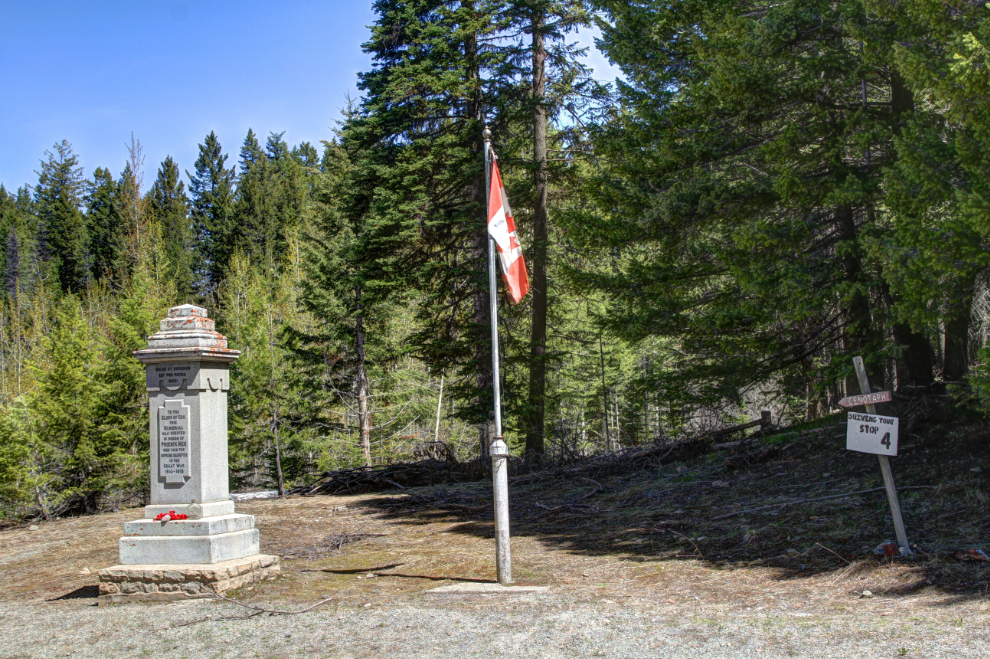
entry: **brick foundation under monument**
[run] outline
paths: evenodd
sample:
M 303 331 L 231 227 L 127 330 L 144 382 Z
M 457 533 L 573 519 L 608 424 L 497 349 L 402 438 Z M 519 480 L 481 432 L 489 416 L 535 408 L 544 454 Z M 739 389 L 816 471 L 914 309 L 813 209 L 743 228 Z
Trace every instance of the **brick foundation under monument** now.
M 161 602 L 194 599 L 212 598 L 245 585 L 278 576 L 280 570 L 278 556 L 257 554 L 252 556 L 209 564 L 163 565 L 117 565 L 99 571 L 99 605 L 134 602 Z

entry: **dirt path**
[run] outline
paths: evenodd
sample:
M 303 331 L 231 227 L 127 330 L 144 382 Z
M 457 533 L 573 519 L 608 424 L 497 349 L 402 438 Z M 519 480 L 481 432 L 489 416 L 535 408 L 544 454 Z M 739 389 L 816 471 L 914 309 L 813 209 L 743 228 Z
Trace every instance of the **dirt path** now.
M 136 510 L 41 524 L 37 532 L 23 528 L 0 531 L 0 573 L 5 587 L 0 598 L 0 657 L 392 657 L 797 657 L 990 657 L 990 603 L 978 588 L 961 591 L 928 584 L 933 566 L 832 558 L 824 551 L 792 559 L 821 564 L 816 570 L 774 566 L 773 561 L 725 562 L 706 557 L 707 539 L 686 526 L 656 539 L 664 520 L 642 520 L 642 508 L 621 516 L 609 499 L 591 505 L 570 493 L 515 489 L 514 569 L 518 583 L 550 586 L 546 593 L 514 595 L 437 595 L 430 589 L 461 582 L 490 581 L 494 571 L 489 494 L 482 484 L 387 495 L 300 498 L 239 503 L 238 510 L 256 515 L 264 552 L 283 556 L 283 577 L 233 594 L 240 601 L 270 608 L 297 609 L 330 596 L 331 602 L 305 615 L 242 617 L 251 612 L 230 603 L 207 601 L 162 605 L 94 606 L 96 570 L 116 562 L 116 546 L 124 521 L 135 517 Z M 638 485 L 602 483 L 615 499 L 627 501 Z M 986 578 L 979 566 L 968 578 Z M 667 508 L 653 517 L 677 516 Z M 645 483 L 663 476 L 647 474 Z

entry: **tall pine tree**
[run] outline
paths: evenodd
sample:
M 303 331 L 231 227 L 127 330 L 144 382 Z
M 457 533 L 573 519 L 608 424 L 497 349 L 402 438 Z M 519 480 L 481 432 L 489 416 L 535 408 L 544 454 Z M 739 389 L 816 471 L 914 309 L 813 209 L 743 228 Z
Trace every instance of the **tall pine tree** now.
M 984 45 L 990 35 L 990 13 L 983 5 L 956 3 L 951 11 L 933 10 L 931 3 L 910 0 L 896 3 L 867 2 L 867 7 L 890 24 L 897 25 L 900 33 L 888 53 L 914 93 L 904 96 L 911 108 L 918 106 L 895 139 L 899 160 L 887 177 L 888 205 L 893 213 L 893 231 L 877 237 L 876 249 L 886 265 L 899 323 L 909 324 L 930 335 L 944 334 L 942 369 L 943 380 L 959 382 L 968 373 L 970 357 L 969 334 L 976 283 L 990 265 L 986 250 L 990 240 L 990 156 L 990 114 L 984 101 L 989 87 L 983 72 L 989 59 Z
M 483 72 L 490 71 L 505 54 L 484 45 L 499 25 L 496 3 L 434 0 L 380 0 L 373 5 L 378 16 L 364 49 L 373 56 L 373 68 L 359 77 L 364 97 L 355 117 L 343 127 L 343 140 L 355 156 L 355 185 L 365 196 L 357 201 L 367 215 L 363 236 L 365 295 L 371 299 L 399 298 L 412 289 L 421 293 L 417 314 L 423 328 L 408 341 L 432 367 L 454 374 L 451 390 L 471 403 L 458 407 L 458 415 L 478 425 L 482 452 L 488 450 L 491 401 L 491 360 L 486 267 L 487 247 L 482 133 L 485 117 Z M 499 118 L 492 112 L 489 118 L 496 125 Z
M 90 269 L 94 279 L 115 281 L 119 284 L 125 271 L 127 236 L 127 223 L 119 187 L 109 171 L 103 168 L 96 168 L 86 199 L 86 223 L 90 249 Z
M 185 186 L 180 178 L 179 169 L 170 155 L 162 163 L 155 181 L 147 196 L 147 215 L 149 223 L 153 225 L 156 231 L 152 234 L 162 241 L 161 248 L 155 252 L 165 254 L 167 263 L 163 271 L 167 277 L 174 281 L 178 295 L 183 299 L 188 299 L 194 292 L 194 280 L 193 265 L 195 256 L 194 245 L 195 237 L 189 215 L 189 200 L 185 193 Z
M 186 173 L 190 180 L 189 191 L 191 199 L 191 209 L 190 213 L 198 248 L 198 270 L 195 274 L 198 288 L 202 293 L 213 289 L 223 278 L 235 247 L 234 212 L 234 184 L 236 172 L 233 167 L 228 170 L 225 165 L 227 158 L 215 133 L 211 131 L 199 148 L 199 155 L 195 163 L 195 174 Z
M 887 284 L 881 267 L 868 255 L 867 242 L 884 225 L 882 184 L 886 168 L 896 161 L 893 139 L 905 117 L 907 91 L 897 70 L 883 56 L 897 25 L 864 11 L 861 3 L 785 2 L 763 7 L 699 0 L 683 4 L 600 2 L 608 18 L 602 46 L 627 75 L 618 100 L 622 108 L 595 138 L 599 153 L 609 165 L 589 188 L 602 213 L 585 213 L 573 226 L 587 248 L 606 258 L 586 268 L 581 283 L 609 294 L 611 302 L 605 322 L 619 336 L 634 340 L 656 335 L 680 339 L 677 375 L 658 383 L 669 400 L 689 398 L 698 403 L 737 399 L 742 386 L 790 374 L 801 382 L 792 393 L 826 392 L 844 374 L 847 390 L 856 388 L 848 357 L 859 353 L 873 362 L 871 379 L 879 385 L 884 379 L 877 363 L 884 354 L 889 309 L 881 294 Z
M 271 270 L 277 269 L 286 253 L 290 236 L 295 235 L 305 217 L 309 191 L 305 168 L 292 154 L 281 133 L 270 134 L 262 150 L 253 132 L 249 131 L 241 150 L 240 170 L 237 182 L 235 217 L 235 245 L 254 262 Z
M 64 140 L 54 146 L 54 151 L 45 151 L 46 158 L 42 161 L 38 184 L 34 192 L 34 202 L 39 224 L 39 256 L 45 261 L 64 291 L 79 291 L 85 288 L 89 280 L 88 246 L 85 218 L 82 212 L 83 196 L 85 184 L 81 168 L 69 142 Z

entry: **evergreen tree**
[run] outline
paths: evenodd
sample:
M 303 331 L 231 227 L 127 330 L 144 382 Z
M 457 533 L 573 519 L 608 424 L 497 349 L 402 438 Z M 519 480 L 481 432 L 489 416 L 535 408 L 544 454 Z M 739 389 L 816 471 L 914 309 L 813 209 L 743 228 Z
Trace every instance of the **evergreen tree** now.
M 304 266 L 303 301 L 312 316 L 322 322 L 307 336 L 302 336 L 311 366 L 316 363 L 315 373 L 308 376 L 320 386 L 333 389 L 347 407 L 352 403 L 357 411 L 359 444 L 364 465 L 371 465 L 371 424 L 369 371 L 396 362 L 405 351 L 388 339 L 396 300 L 387 296 L 376 295 L 366 252 L 367 216 L 364 204 L 365 196 L 356 183 L 352 156 L 345 145 L 334 142 L 326 144 L 321 174 L 316 179 L 313 196 L 315 209 L 313 226 L 307 237 Z M 334 355 L 331 373 L 322 368 L 328 354 Z
M 4 267 L 5 282 L 11 283 L 16 278 L 19 282 L 19 292 L 27 292 L 39 285 L 41 281 L 39 239 L 40 230 L 38 219 L 34 212 L 34 203 L 28 186 L 23 186 L 17 190 L 16 196 L 11 196 L 7 199 L 13 199 L 13 205 L 6 217 L 7 227 L 6 253 Z
M 54 151 L 45 151 L 46 158 L 42 161 L 38 184 L 34 192 L 34 203 L 39 222 L 39 254 L 49 267 L 64 291 L 79 291 L 85 288 L 89 280 L 88 245 L 85 218 L 81 210 L 83 199 L 84 183 L 82 168 L 78 166 L 78 159 L 68 141 L 64 140 L 54 146 Z
M 171 157 L 167 157 L 162 163 L 155 181 L 147 197 L 147 212 L 150 224 L 157 229 L 156 235 L 160 236 L 162 252 L 167 260 L 167 264 L 163 271 L 166 277 L 175 282 L 177 292 L 181 299 L 186 299 L 194 293 L 194 285 L 193 262 L 195 257 L 193 228 L 189 216 L 189 201 L 185 193 L 184 183 L 180 179 L 179 169 Z
M 810 387 L 847 375 L 847 389 L 857 390 L 848 357 L 859 353 L 876 363 L 883 350 L 887 309 L 878 293 L 886 286 L 882 271 L 866 252 L 867 238 L 882 228 L 883 172 L 897 159 L 892 140 L 909 109 L 903 79 L 884 57 L 897 25 L 864 12 L 858 3 L 786 2 L 759 9 L 701 1 L 681 4 L 601 2 L 611 23 L 605 26 L 602 46 L 629 78 L 620 88 L 621 110 L 595 139 L 610 167 L 589 189 L 606 213 L 580 213 L 572 228 L 584 235 L 584 245 L 610 257 L 587 269 L 581 283 L 607 293 L 612 301 L 605 322 L 619 336 L 634 340 L 657 335 L 681 340 L 678 376 L 659 384 L 670 401 L 686 396 L 697 401 L 736 400 L 741 387 L 792 372 Z M 883 374 L 874 372 L 870 379 L 879 386 Z
M 319 174 L 321 170 L 322 163 L 320 154 L 316 148 L 308 142 L 303 142 L 292 149 L 291 154 L 293 159 L 301 166 L 303 175 L 307 185 L 307 195 L 312 195 Z
M 312 144 L 307 141 L 300 144 L 292 149 L 291 153 L 293 158 L 301 165 L 309 170 L 318 170 L 321 164 L 321 160 L 319 152 Z
M 0 225 L 5 225 L 10 222 L 16 207 L 16 197 L 8 193 L 4 185 L 0 182 Z
M 4 289 L 7 294 L 12 297 L 16 297 L 19 293 L 21 288 L 21 282 L 20 245 L 16 230 L 10 230 L 8 234 L 4 256 Z
M 31 364 L 39 385 L 31 396 L 29 405 L 37 438 L 33 451 L 40 468 L 48 477 L 47 482 L 39 487 L 38 500 L 46 517 L 77 505 L 88 512 L 94 510 L 102 489 L 102 478 L 110 475 L 119 456 L 118 448 L 105 443 L 96 429 L 99 421 L 97 411 L 102 391 L 101 381 L 96 377 L 96 347 L 91 329 L 84 319 L 79 300 L 73 295 L 65 295 L 56 308 L 51 333 L 43 340 L 44 350 Z
M 304 426 L 307 393 L 292 363 L 292 352 L 287 344 L 290 326 L 298 321 L 298 301 L 299 281 L 291 276 L 278 276 L 275 271 L 255 268 L 247 257 L 239 253 L 234 255 L 228 275 L 219 292 L 223 311 L 223 327 L 233 347 L 241 351 L 241 357 L 234 363 L 232 375 L 241 384 L 231 391 L 230 406 L 233 435 L 232 450 L 241 468 L 255 469 L 267 465 L 270 482 L 274 482 L 280 495 L 284 494 L 285 483 L 301 476 L 304 463 L 291 457 L 298 452 L 307 433 Z
M 147 347 L 147 337 L 156 331 L 159 319 L 163 318 L 167 310 L 167 300 L 155 295 L 149 276 L 143 264 L 139 264 L 127 285 L 120 294 L 118 309 L 108 323 L 108 331 L 103 340 L 103 356 L 96 368 L 95 377 L 102 387 L 96 410 L 97 421 L 94 433 L 99 439 L 104 452 L 116 456 L 112 469 L 108 469 L 103 482 L 98 484 L 103 491 L 115 493 L 127 493 L 139 484 L 143 487 L 147 477 L 149 463 L 147 434 L 149 425 L 145 370 L 145 366 L 134 358 L 133 352 Z
M 990 184 L 987 177 L 990 173 L 990 115 L 983 102 L 989 87 L 982 72 L 989 58 L 983 44 L 990 35 L 990 18 L 984 6 L 960 4 L 951 11 L 932 11 L 929 3 L 912 0 L 892 4 L 868 2 L 868 8 L 913 38 L 898 38 L 890 55 L 914 92 L 908 102 L 922 106 L 897 134 L 896 147 L 900 158 L 888 177 L 888 203 L 894 215 L 894 232 L 878 237 L 876 249 L 885 260 L 899 321 L 932 335 L 944 334 L 942 379 L 959 382 L 969 370 L 970 351 L 969 340 L 972 305 L 977 281 L 990 265 L 986 249 L 990 242 Z
M 90 264 L 92 276 L 98 280 L 112 280 L 119 283 L 123 274 L 122 268 L 126 257 L 127 226 L 119 186 L 107 169 L 97 168 L 94 172 L 93 180 L 86 198 L 86 223 L 90 246 Z
M 526 249 L 526 260 L 531 273 L 530 283 L 531 329 L 528 365 L 528 397 L 526 409 L 526 455 L 539 457 L 544 454 L 547 367 L 547 332 L 550 298 L 548 270 L 550 254 L 549 191 L 552 184 L 561 184 L 567 167 L 550 167 L 548 147 L 563 153 L 574 143 L 574 130 L 554 133 L 553 125 L 562 111 L 568 110 L 571 122 L 587 99 L 601 94 L 601 88 L 589 80 L 589 71 L 577 59 L 584 53 L 567 42 L 567 33 L 590 22 L 590 18 L 582 3 L 571 0 L 515 0 L 510 3 L 511 28 L 518 26 L 530 39 L 529 43 L 518 43 L 508 63 L 518 63 L 520 80 L 528 81 L 528 95 L 523 95 L 514 112 L 531 115 L 531 162 L 513 162 L 512 157 L 502 162 L 521 166 L 531 173 L 532 181 L 525 181 L 522 195 L 514 196 L 515 208 L 532 208 L 531 216 L 518 218 L 531 225 L 531 240 Z M 509 66 L 502 66 L 502 74 L 508 73 Z
M 262 158 L 263 153 L 256 135 L 250 127 L 242 145 L 239 156 L 239 172 L 241 175 L 248 170 Z
M 378 16 L 365 50 L 373 56 L 373 68 L 359 77 L 364 97 L 355 117 L 343 128 L 343 139 L 354 156 L 355 188 L 364 194 L 355 198 L 351 216 L 367 214 L 362 238 L 364 297 L 369 302 L 420 290 L 422 297 L 417 308 L 421 330 L 409 337 L 409 343 L 433 367 L 452 374 L 454 394 L 472 403 L 458 407 L 458 415 L 479 425 L 479 438 L 483 453 L 490 442 L 488 424 L 491 406 L 491 358 L 486 264 L 487 248 L 482 131 L 484 125 L 483 72 L 492 70 L 506 54 L 479 45 L 498 28 L 497 5 L 470 1 L 414 0 L 380 0 L 373 5 Z M 500 119 L 494 114 L 489 118 L 496 128 Z
M 195 174 L 186 173 L 190 180 L 191 214 L 199 252 L 199 271 L 196 276 L 200 292 L 212 290 L 222 279 L 232 255 L 236 238 L 234 227 L 234 183 L 236 174 L 234 168 L 229 169 L 225 167 L 227 156 L 222 153 L 222 146 L 212 130 L 203 143 L 199 145 L 199 155 L 195 163 Z
M 305 218 L 308 194 L 308 186 L 305 169 L 293 156 L 281 133 L 269 135 L 264 150 L 260 149 L 253 132 L 249 132 L 241 151 L 241 169 L 238 180 L 236 209 L 237 247 L 256 263 L 272 270 L 287 254 L 287 244 Z
M 34 487 L 39 484 L 33 474 L 31 456 L 30 415 L 25 413 L 23 401 L 18 401 L 16 407 L 8 407 L 0 417 L 0 511 L 8 512 L 2 517 L 13 517 L 20 512 L 19 508 L 31 501 L 35 494 Z
M 21 224 L 15 196 L 8 194 L 4 186 L 0 183 L 0 236 L 5 236 L 5 247 L 2 264 L 4 280 L 4 290 L 10 297 L 16 297 L 21 287 L 20 240 L 17 234 Z
M 530 306 L 501 312 L 506 319 L 513 317 L 515 336 L 507 337 L 507 363 L 522 361 L 530 366 L 530 405 L 520 405 L 526 382 L 512 386 L 506 401 L 534 429 L 528 433 L 531 452 L 542 453 L 546 356 L 546 320 L 549 306 L 546 270 L 548 185 L 564 167 L 550 167 L 546 147 L 564 147 L 573 136 L 559 132 L 550 138 L 548 128 L 564 108 L 575 111 L 579 92 L 591 95 L 591 87 L 580 80 L 586 71 L 575 62 L 579 52 L 564 42 L 564 33 L 588 19 L 578 5 L 568 2 L 485 2 L 419 1 L 376 2 L 378 19 L 365 49 L 374 56 L 374 69 L 361 75 L 362 103 L 343 129 L 341 144 L 352 154 L 355 178 L 354 214 L 367 215 L 361 240 L 367 295 L 376 300 L 414 289 L 421 295 L 417 307 L 420 330 L 408 338 L 417 353 L 437 370 L 452 374 L 453 395 L 472 402 L 457 409 L 460 416 L 478 424 L 483 454 L 487 450 L 491 392 L 486 216 L 481 131 L 486 123 L 491 126 L 518 218 L 522 235 L 528 240 L 530 224 L 537 230 L 535 242 L 527 243 L 527 258 L 536 268 L 538 292 L 532 299 L 535 322 L 530 343 L 518 340 L 532 325 L 520 317 Z

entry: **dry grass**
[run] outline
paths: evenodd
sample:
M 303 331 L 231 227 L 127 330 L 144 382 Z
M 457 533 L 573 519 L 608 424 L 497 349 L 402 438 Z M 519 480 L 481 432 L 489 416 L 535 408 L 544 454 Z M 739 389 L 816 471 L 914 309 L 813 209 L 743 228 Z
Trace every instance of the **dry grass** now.
M 785 449 L 774 461 L 731 472 L 724 467 L 724 455 L 711 455 L 691 463 L 623 474 L 591 474 L 583 480 L 537 480 L 511 485 L 514 574 L 518 583 L 560 586 L 579 601 L 647 600 L 663 604 L 711 602 L 724 609 L 757 610 L 786 601 L 793 610 L 840 612 L 853 604 L 879 611 L 920 604 L 939 605 L 970 602 L 985 610 L 990 564 L 960 562 L 946 555 L 945 548 L 979 545 L 990 524 L 986 511 L 989 465 L 986 437 L 976 432 L 952 438 L 957 450 L 938 462 L 944 437 L 908 438 L 903 455 L 893 461 L 910 538 L 923 549 L 913 560 L 876 561 L 868 550 L 893 535 L 883 492 L 793 505 L 714 519 L 735 511 L 881 486 L 875 458 L 846 452 L 837 438 L 805 439 Z M 245 600 L 297 604 L 332 597 L 340 603 L 397 603 L 449 582 L 493 580 L 494 562 L 491 491 L 487 483 L 472 483 L 371 495 L 303 497 L 239 503 L 238 511 L 256 515 L 264 552 L 283 556 L 283 577 L 233 594 Z M 44 523 L 34 533 L 23 527 L 0 531 L 0 576 L 6 586 L 0 599 L 25 602 L 95 596 L 96 570 L 114 564 L 123 522 L 137 517 L 138 509 Z M 868 602 L 859 598 L 865 589 L 877 596 Z

